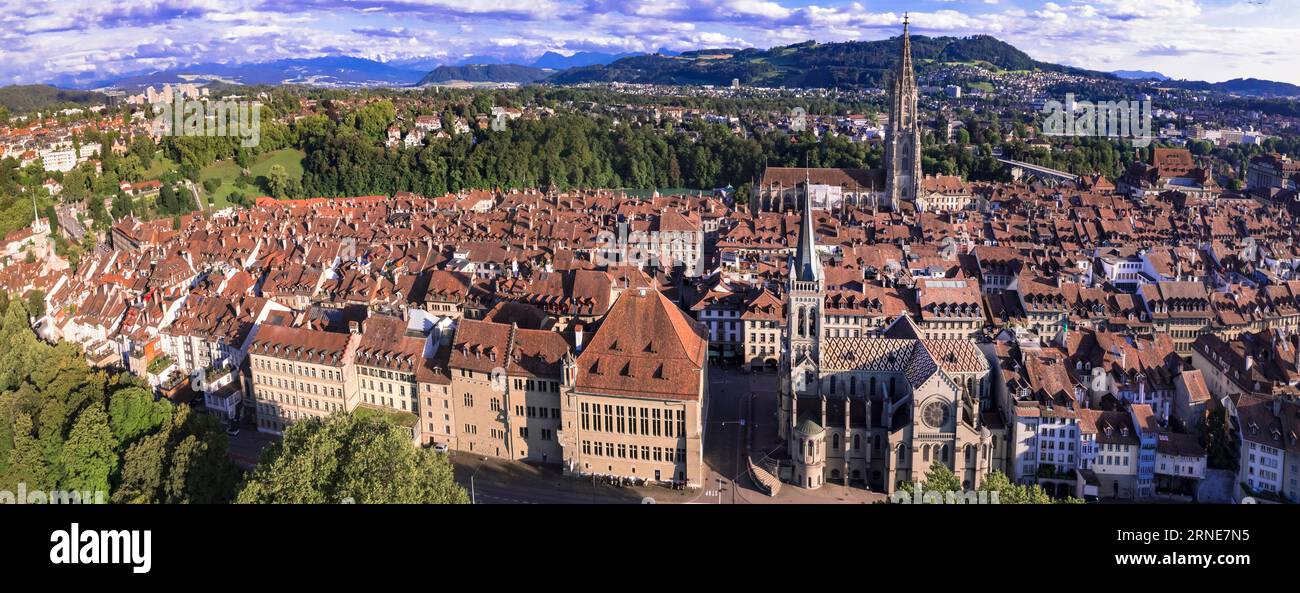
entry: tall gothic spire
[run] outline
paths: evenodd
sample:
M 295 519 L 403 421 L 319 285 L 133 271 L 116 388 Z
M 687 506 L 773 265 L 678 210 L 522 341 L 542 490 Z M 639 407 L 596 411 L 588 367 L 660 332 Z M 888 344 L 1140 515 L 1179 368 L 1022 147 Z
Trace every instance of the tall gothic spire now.
M 920 134 L 918 123 L 918 93 L 910 47 L 909 18 L 905 15 L 899 64 L 892 80 L 890 102 L 889 134 L 886 144 L 886 200 L 896 210 L 900 201 L 916 200 L 921 179 Z
M 822 268 L 816 249 L 811 202 L 811 192 L 810 173 L 806 167 L 806 175 L 798 241 L 792 273 L 795 279 L 801 281 L 819 281 L 822 277 Z
M 904 29 L 902 37 L 902 55 L 896 79 L 896 85 L 905 79 L 914 82 L 914 72 L 910 48 L 909 17 L 905 12 L 904 23 Z

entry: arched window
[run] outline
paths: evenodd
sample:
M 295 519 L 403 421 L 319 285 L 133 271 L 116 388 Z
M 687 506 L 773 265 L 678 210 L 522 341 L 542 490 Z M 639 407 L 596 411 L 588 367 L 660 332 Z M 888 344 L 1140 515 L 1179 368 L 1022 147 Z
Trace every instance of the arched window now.
M 870 391 L 868 394 L 869 397 L 874 397 L 876 390 L 876 377 L 872 376 L 870 379 Z
M 948 445 L 943 445 L 942 452 L 942 460 L 947 464 L 950 460 L 950 449 Z
M 930 462 L 930 451 L 931 449 L 929 445 L 922 446 L 923 461 Z
M 899 444 L 897 451 L 897 456 L 898 462 L 902 463 L 902 462 L 906 461 L 906 457 L 905 448 L 902 444 Z
M 838 433 L 833 435 L 833 450 L 839 451 L 840 447 L 840 436 Z
M 860 449 L 860 435 L 854 433 L 853 438 L 853 449 L 856 450 Z
M 799 337 L 806 337 L 805 330 L 806 309 L 801 306 L 798 310 L 798 317 L 797 330 Z

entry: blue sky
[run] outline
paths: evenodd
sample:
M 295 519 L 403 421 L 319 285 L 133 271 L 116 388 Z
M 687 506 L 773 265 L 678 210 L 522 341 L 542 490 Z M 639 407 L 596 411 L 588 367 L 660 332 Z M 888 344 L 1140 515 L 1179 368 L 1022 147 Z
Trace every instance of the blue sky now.
M 911 12 L 914 33 L 933 35 L 990 34 L 1015 45 L 1037 59 L 1101 70 L 1132 69 L 1152 70 L 1176 77 L 1218 81 L 1241 76 L 1300 83 L 1300 0 L 919 0 L 913 1 L 747 0 L 0 0 L 0 84 L 46 82 L 70 73 L 105 78 L 116 74 L 205 62 L 254 62 L 279 58 L 348 55 L 390 61 L 429 58 L 450 61 L 469 55 L 488 55 L 521 62 L 546 52 L 687 50 L 708 47 L 767 47 L 815 39 L 822 42 L 879 39 L 897 35 L 903 12 Z

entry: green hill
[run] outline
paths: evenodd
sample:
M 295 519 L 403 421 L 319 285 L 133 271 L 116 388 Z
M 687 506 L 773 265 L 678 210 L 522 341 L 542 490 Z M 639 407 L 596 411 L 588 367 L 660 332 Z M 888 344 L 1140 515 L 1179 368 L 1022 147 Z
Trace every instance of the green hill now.
M 547 76 L 547 72 L 538 68 L 513 64 L 478 64 L 459 66 L 440 66 L 427 74 L 419 81 L 418 85 L 437 84 L 459 81 L 475 83 L 489 82 L 496 83 L 516 83 L 523 84 L 535 82 Z
M 879 86 L 896 64 L 901 40 L 893 38 L 887 40 L 820 44 L 812 41 L 765 50 L 753 49 L 721 49 L 687 52 L 677 56 L 656 54 L 625 58 L 606 65 L 596 65 L 570 69 L 552 76 L 546 81 L 562 84 L 589 82 L 615 82 L 665 84 L 701 84 L 728 85 L 734 78 L 747 85 L 777 87 L 832 87 Z M 913 36 L 911 40 L 913 57 L 921 71 L 943 63 L 980 62 L 1002 70 L 1034 70 L 1083 71 L 1037 61 L 1013 46 L 985 34 L 966 38 Z
M 23 113 L 48 110 L 54 108 L 80 107 L 105 104 L 108 98 L 101 93 L 90 91 L 73 91 L 61 89 L 48 85 L 14 85 L 0 88 L 0 106 L 12 113 Z

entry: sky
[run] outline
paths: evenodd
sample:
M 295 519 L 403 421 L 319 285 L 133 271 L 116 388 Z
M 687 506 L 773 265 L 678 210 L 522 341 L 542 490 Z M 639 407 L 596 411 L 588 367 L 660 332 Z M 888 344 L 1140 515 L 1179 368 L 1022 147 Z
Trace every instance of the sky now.
M 913 34 L 962 36 L 987 33 L 1014 45 L 1039 60 L 1099 70 L 1150 70 L 1176 78 L 1218 81 L 1244 76 L 1300 84 L 1300 0 L 878 0 L 183 0 L 0 0 L 0 85 L 56 82 L 70 74 L 103 80 L 116 75 L 210 62 L 258 62 L 276 59 L 346 55 L 392 62 L 422 58 L 454 63 L 468 56 L 491 56 L 524 63 L 548 51 L 653 52 L 662 48 L 676 51 L 720 47 L 771 47 L 814 39 L 820 42 L 884 39 L 899 34 L 903 12 L 910 13 Z

